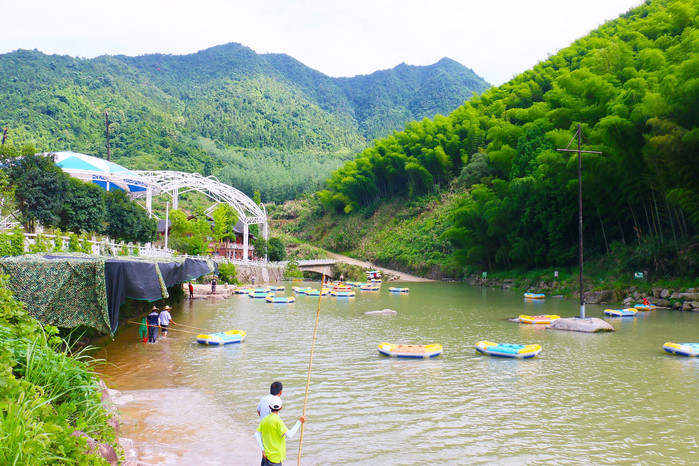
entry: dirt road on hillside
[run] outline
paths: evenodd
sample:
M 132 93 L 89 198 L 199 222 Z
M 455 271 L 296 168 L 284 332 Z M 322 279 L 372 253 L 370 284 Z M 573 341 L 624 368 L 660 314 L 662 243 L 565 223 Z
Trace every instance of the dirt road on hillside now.
M 411 282 L 429 282 L 434 280 L 424 278 L 385 268 L 377 266 L 371 263 L 355 259 L 345 256 L 328 252 L 331 258 L 353 265 L 355 265 L 381 271 L 384 276 L 390 275 L 399 277 L 394 281 Z

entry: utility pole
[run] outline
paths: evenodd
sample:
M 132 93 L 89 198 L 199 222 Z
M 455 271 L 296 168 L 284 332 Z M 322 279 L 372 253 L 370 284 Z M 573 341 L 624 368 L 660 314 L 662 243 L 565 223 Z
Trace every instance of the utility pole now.
M 602 152 L 596 151 L 581 151 L 581 139 L 582 135 L 580 123 L 578 126 L 576 134 L 565 149 L 556 149 L 557 151 L 566 152 L 577 152 L 578 156 L 578 183 L 579 187 L 578 192 L 579 217 L 578 221 L 579 243 L 579 276 L 580 298 L 580 318 L 585 318 L 585 306 L 583 288 L 583 230 L 582 199 L 582 173 L 581 154 L 585 153 L 602 154 Z M 577 149 L 569 149 L 570 145 L 577 136 Z
M 108 113 L 109 112 L 105 111 L 105 115 L 106 133 L 106 142 L 107 156 L 107 160 L 110 161 L 110 143 L 109 126 L 109 122 Z

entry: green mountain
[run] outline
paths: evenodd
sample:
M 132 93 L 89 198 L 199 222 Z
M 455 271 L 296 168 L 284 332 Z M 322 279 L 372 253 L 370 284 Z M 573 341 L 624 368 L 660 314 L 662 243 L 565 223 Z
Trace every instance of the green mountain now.
M 266 200 L 291 198 L 300 188 L 270 177 L 270 172 L 291 180 L 297 168 L 312 168 L 305 184 L 316 185 L 351 154 L 365 148 L 368 140 L 403 128 L 407 122 L 450 112 L 475 92 L 483 92 L 489 85 L 464 66 L 447 59 L 426 67 L 403 66 L 353 78 L 331 78 L 286 55 L 259 54 L 240 44 L 230 43 L 187 55 L 103 56 L 89 60 L 22 50 L 0 55 L 0 126 L 9 128 L 9 142 L 17 145 L 32 142 L 42 151 L 75 150 L 106 158 L 104 111 L 109 111 L 111 157 L 131 168 L 170 169 L 221 175 L 223 181 L 245 183 L 247 173 L 239 174 L 240 170 L 268 171 L 262 184 L 237 186 L 250 194 L 257 188 Z
M 326 210 L 369 218 L 378 206 L 409 198 L 405 211 L 391 214 L 397 223 L 385 222 L 378 227 L 396 233 L 386 235 L 361 229 L 332 241 L 342 249 L 381 263 L 394 262 L 417 271 L 457 265 L 465 270 L 488 270 L 517 267 L 547 267 L 575 263 L 578 249 L 578 154 L 555 150 L 578 147 L 574 135 L 581 124 L 584 149 L 599 152 L 582 154 L 586 252 L 593 255 L 619 253 L 619 264 L 634 270 L 646 270 L 655 275 L 699 274 L 699 186 L 699 33 L 697 29 L 698 1 L 652 0 L 609 22 L 505 84 L 474 97 L 449 115 L 410 124 L 404 130 L 379 140 L 335 173 L 319 197 Z

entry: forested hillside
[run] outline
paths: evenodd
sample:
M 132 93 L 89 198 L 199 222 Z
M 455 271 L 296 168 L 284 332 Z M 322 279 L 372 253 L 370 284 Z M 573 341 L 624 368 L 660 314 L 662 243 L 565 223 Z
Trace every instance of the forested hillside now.
M 187 55 L 104 56 L 89 60 L 25 50 L 0 55 L 0 126 L 8 128 L 8 143 L 19 146 L 31 142 L 41 151 L 75 150 L 106 158 L 104 111 L 109 111 L 112 160 L 134 169 L 169 169 L 214 174 L 249 194 L 259 189 L 264 201 L 290 199 L 306 186 L 317 188 L 325 177 L 355 153 L 367 146 L 367 140 L 404 128 L 405 122 L 450 112 L 476 92 L 481 92 L 489 86 L 466 67 L 446 59 L 428 67 L 401 67 L 355 78 L 332 78 L 305 66 L 289 56 L 276 54 L 261 55 L 242 45 L 231 43 Z M 293 177 L 303 170 L 305 185 Z M 361 98 L 371 92 L 371 100 Z
M 336 213 L 360 211 L 364 216 L 376 206 L 396 198 L 438 197 L 449 190 L 457 200 L 439 239 L 455 249 L 444 260 L 487 269 L 574 264 L 577 256 L 577 154 L 555 151 L 568 146 L 580 123 L 585 149 L 602 153 L 582 155 L 586 251 L 595 255 L 624 249 L 626 264 L 663 275 L 699 273 L 699 249 L 695 238 L 699 227 L 699 128 L 699 32 L 696 28 L 698 1 L 652 0 L 606 24 L 511 81 L 475 97 L 449 115 L 410 124 L 403 131 L 379 140 L 333 175 L 319 197 L 325 208 Z M 406 241 L 421 243 L 418 231 Z

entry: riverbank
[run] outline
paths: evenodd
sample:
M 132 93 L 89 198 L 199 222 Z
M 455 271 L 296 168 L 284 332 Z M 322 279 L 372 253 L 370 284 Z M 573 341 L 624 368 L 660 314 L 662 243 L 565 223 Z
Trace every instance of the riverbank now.
M 699 312 L 699 287 L 676 288 L 657 286 L 647 286 L 643 288 L 637 286 L 603 289 L 584 291 L 585 304 L 617 304 L 627 307 L 642 303 L 644 298 L 658 307 L 689 312 Z M 463 280 L 470 285 L 506 289 L 519 289 L 525 292 L 542 293 L 550 296 L 559 295 L 570 298 L 579 298 L 579 292 L 572 291 L 576 285 L 569 280 L 561 281 L 554 280 L 550 281 L 542 280 L 532 283 L 530 279 L 522 278 L 487 277 L 472 275 Z

